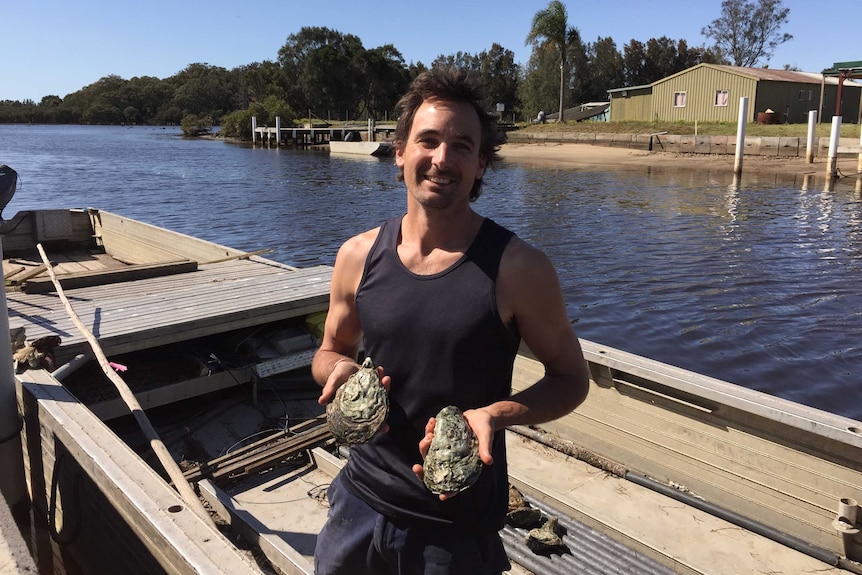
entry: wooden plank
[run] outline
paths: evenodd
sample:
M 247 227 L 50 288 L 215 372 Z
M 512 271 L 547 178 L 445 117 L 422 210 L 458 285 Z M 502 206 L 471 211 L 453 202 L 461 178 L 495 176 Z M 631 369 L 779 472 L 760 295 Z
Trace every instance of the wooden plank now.
M 122 268 L 98 270 L 88 270 L 57 277 L 64 290 L 138 280 L 196 271 L 198 267 L 197 262 L 189 260 L 179 260 L 154 264 L 130 265 Z M 48 293 L 54 291 L 54 285 L 50 278 L 33 278 L 24 282 L 21 289 L 26 293 Z
M 236 499 L 220 489 L 210 481 L 204 479 L 200 484 L 202 495 L 221 518 L 228 523 L 248 540 L 256 543 L 267 558 L 271 562 L 282 572 L 288 575 L 313 575 L 314 571 L 313 563 L 288 544 L 278 533 L 271 532 L 269 528 L 251 513 Z
M 587 401 L 571 414 L 541 427 L 603 457 L 626 464 L 627 468 L 665 483 L 683 486 L 710 502 L 837 553 L 841 553 L 841 538 L 831 525 L 839 498 L 862 492 L 862 451 L 857 422 L 819 411 L 613 349 L 582 341 L 593 377 Z M 541 377 L 541 364 L 518 357 L 513 388 L 522 389 Z
M 223 389 L 249 383 L 252 378 L 248 368 L 239 369 L 216 373 L 209 376 L 196 378 L 136 393 L 135 395 L 144 410 L 169 404 L 217 391 Z M 130 414 L 129 409 L 121 398 L 117 398 L 89 405 L 89 409 L 98 417 L 105 421 Z
M 323 265 L 294 271 L 256 261 L 240 260 L 199 267 L 197 273 L 185 274 L 70 290 L 68 294 L 78 315 L 99 340 L 107 354 L 117 354 L 286 319 L 325 310 L 327 306 L 331 268 Z M 90 349 L 52 295 L 15 293 L 7 297 L 10 314 L 10 327 L 26 327 L 28 339 L 51 335 L 61 336 L 63 345 L 55 351 L 59 363 Z
M 141 264 L 180 259 L 188 259 L 203 262 L 247 253 L 240 250 L 221 245 L 104 211 L 99 211 L 92 214 L 94 232 L 107 252 L 117 259 L 133 264 Z
M 163 567 L 168 574 L 191 575 L 200 573 L 225 574 L 261 574 L 260 570 L 245 559 L 237 549 L 212 525 L 198 517 L 151 467 L 141 460 L 136 454 L 49 374 L 40 370 L 31 370 L 18 376 L 21 382 L 25 405 L 31 405 L 36 401 L 36 413 L 30 412 L 24 416 L 30 422 L 36 416 L 39 428 L 26 430 L 26 435 L 36 434 L 61 443 L 120 514 Z M 50 476 L 53 467 L 50 460 L 43 464 L 45 476 Z M 43 457 L 42 453 L 29 453 L 30 457 Z M 50 477 L 45 486 L 51 486 Z

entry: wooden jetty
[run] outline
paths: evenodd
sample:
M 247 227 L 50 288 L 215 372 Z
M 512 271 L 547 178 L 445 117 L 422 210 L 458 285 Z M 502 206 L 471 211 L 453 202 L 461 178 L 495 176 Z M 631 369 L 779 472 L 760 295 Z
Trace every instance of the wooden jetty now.
M 388 140 L 395 131 L 395 124 L 378 125 L 372 120 L 368 120 L 367 125 L 344 125 L 336 127 L 330 125 L 306 123 L 301 127 L 282 127 L 280 117 L 276 117 L 276 123 L 275 127 L 263 126 L 257 126 L 257 117 L 252 117 L 252 141 L 254 146 L 259 142 L 263 144 L 279 146 L 284 145 L 291 145 L 298 147 L 325 146 L 331 141 L 344 141 L 349 140 L 351 134 L 361 137 L 370 142 Z

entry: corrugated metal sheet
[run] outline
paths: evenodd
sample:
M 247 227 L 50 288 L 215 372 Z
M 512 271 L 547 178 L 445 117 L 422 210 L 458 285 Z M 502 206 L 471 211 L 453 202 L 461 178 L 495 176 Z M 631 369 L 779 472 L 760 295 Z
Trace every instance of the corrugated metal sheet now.
M 638 120 L 649 119 L 652 114 L 652 86 L 640 86 L 622 90 L 618 90 L 608 91 L 611 97 L 610 120 L 615 121 Z
M 653 117 L 661 121 L 718 121 L 733 122 L 738 118 L 740 97 L 747 97 L 753 103 L 757 92 L 757 81 L 752 77 L 719 67 L 700 65 L 655 83 L 653 87 Z M 726 91 L 727 106 L 716 106 L 717 91 Z M 674 106 L 675 94 L 685 94 L 685 106 Z
M 749 121 L 755 121 L 758 113 L 770 109 L 779 114 L 779 120 L 795 123 L 806 123 L 809 110 L 819 110 L 823 118 L 831 117 L 834 112 L 837 87 L 837 78 L 825 78 L 820 74 L 774 69 L 700 64 L 657 81 L 651 85 L 651 96 L 641 94 L 639 87 L 612 90 L 611 120 L 671 121 L 708 121 L 737 122 L 740 98 L 749 98 Z M 860 95 L 862 88 L 859 83 L 845 81 L 842 102 L 842 114 L 846 121 L 858 121 L 860 114 Z M 674 104 L 682 97 L 686 98 L 684 106 Z M 715 105 L 721 99 L 726 100 L 727 105 Z

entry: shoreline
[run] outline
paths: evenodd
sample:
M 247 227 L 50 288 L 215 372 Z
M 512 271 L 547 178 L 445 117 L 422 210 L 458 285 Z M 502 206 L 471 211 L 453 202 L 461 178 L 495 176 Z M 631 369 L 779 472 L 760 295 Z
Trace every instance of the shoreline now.
M 637 169 L 644 168 L 705 170 L 732 173 L 734 168 L 735 156 L 730 154 L 706 154 L 651 151 L 576 143 L 544 142 L 540 143 L 506 143 L 501 147 L 500 154 L 504 161 L 510 161 L 543 167 L 585 168 L 593 166 L 612 167 L 616 169 Z M 815 158 L 813 163 L 808 163 L 804 157 L 790 157 L 747 155 L 742 159 L 742 174 L 769 173 L 826 178 L 828 170 L 826 158 Z M 845 175 L 857 175 L 857 155 L 843 155 L 838 157 L 838 170 Z

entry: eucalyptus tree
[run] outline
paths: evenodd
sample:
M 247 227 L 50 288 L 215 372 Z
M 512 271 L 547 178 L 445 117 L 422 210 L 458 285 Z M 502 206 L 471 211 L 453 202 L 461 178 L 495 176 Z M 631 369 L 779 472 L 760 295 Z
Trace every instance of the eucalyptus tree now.
M 518 98 L 527 117 L 534 117 L 539 110 L 551 110 L 557 105 L 558 93 L 558 83 L 556 79 L 559 57 L 555 48 L 549 44 L 544 44 L 534 49 L 523 71 L 523 75 L 518 88 Z
M 515 53 L 497 43 L 493 43 L 490 49 L 477 54 L 466 53 L 461 51 L 451 55 L 438 55 L 432 63 L 431 67 L 449 66 L 470 70 L 477 73 L 482 79 L 485 85 L 492 104 L 502 103 L 507 111 L 513 111 L 519 107 L 517 92 L 519 82 L 520 68 L 515 62 Z
M 364 91 L 362 87 L 362 58 L 365 51 L 361 41 L 357 36 L 322 27 L 303 27 L 298 33 L 290 35 L 278 53 L 278 61 L 291 83 L 288 92 L 288 103 L 297 111 L 315 109 L 320 113 L 334 110 L 337 114 L 341 111 L 353 112 L 358 108 Z
M 752 67 L 764 61 L 768 63 L 776 47 L 792 39 L 792 34 L 780 32 L 782 26 L 788 23 L 790 10 L 784 6 L 782 0 L 723 0 L 721 6 L 721 16 L 702 29 L 701 34 L 713 40 L 722 53 L 728 55 L 733 64 L 737 66 Z
M 607 90 L 622 87 L 624 82 L 624 75 L 623 58 L 611 37 L 599 37 L 596 42 L 591 45 L 591 75 L 589 89 L 583 93 L 582 99 L 589 101 L 607 101 L 608 97 Z
M 493 43 L 490 50 L 484 51 L 477 55 L 476 59 L 478 62 L 479 72 L 487 86 L 488 94 L 493 103 L 503 104 L 506 111 L 515 112 L 520 111 L 520 103 L 518 97 L 518 89 L 520 77 L 520 66 L 516 64 L 514 52 L 505 48 L 497 43 Z
M 541 10 L 534 15 L 530 31 L 526 38 L 526 44 L 531 44 L 536 48 L 542 45 L 552 45 L 557 51 L 559 58 L 559 114 L 558 121 L 562 121 L 563 117 L 565 88 L 565 81 L 567 66 L 567 51 L 569 35 L 568 15 L 565 5 L 558 0 L 552 0 L 546 9 Z
M 261 101 L 270 96 L 283 100 L 287 100 L 289 81 L 283 69 L 278 63 L 271 61 L 264 61 L 241 66 L 233 71 L 239 76 L 241 103 L 245 109 L 252 102 Z
M 402 55 L 393 45 L 388 44 L 383 46 L 367 50 L 361 58 L 363 77 L 365 78 L 363 100 L 366 114 L 369 118 L 380 119 L 386 119 L 390 111 L 394 114 L 395 105 L 402 94 L 407 91 L 410 81 L 410 77 Z
M 189 64 L 185 69 L 166 80 L 173 89 L 173 104 L 182 111 L 183 115 L 195 115 L 201 117 L 207 116 L 217 119 L 223 115 L 239 107 L 238 96 L 240 89 L 235 75 L 223 67 L 213 66 L 203 63 Z

